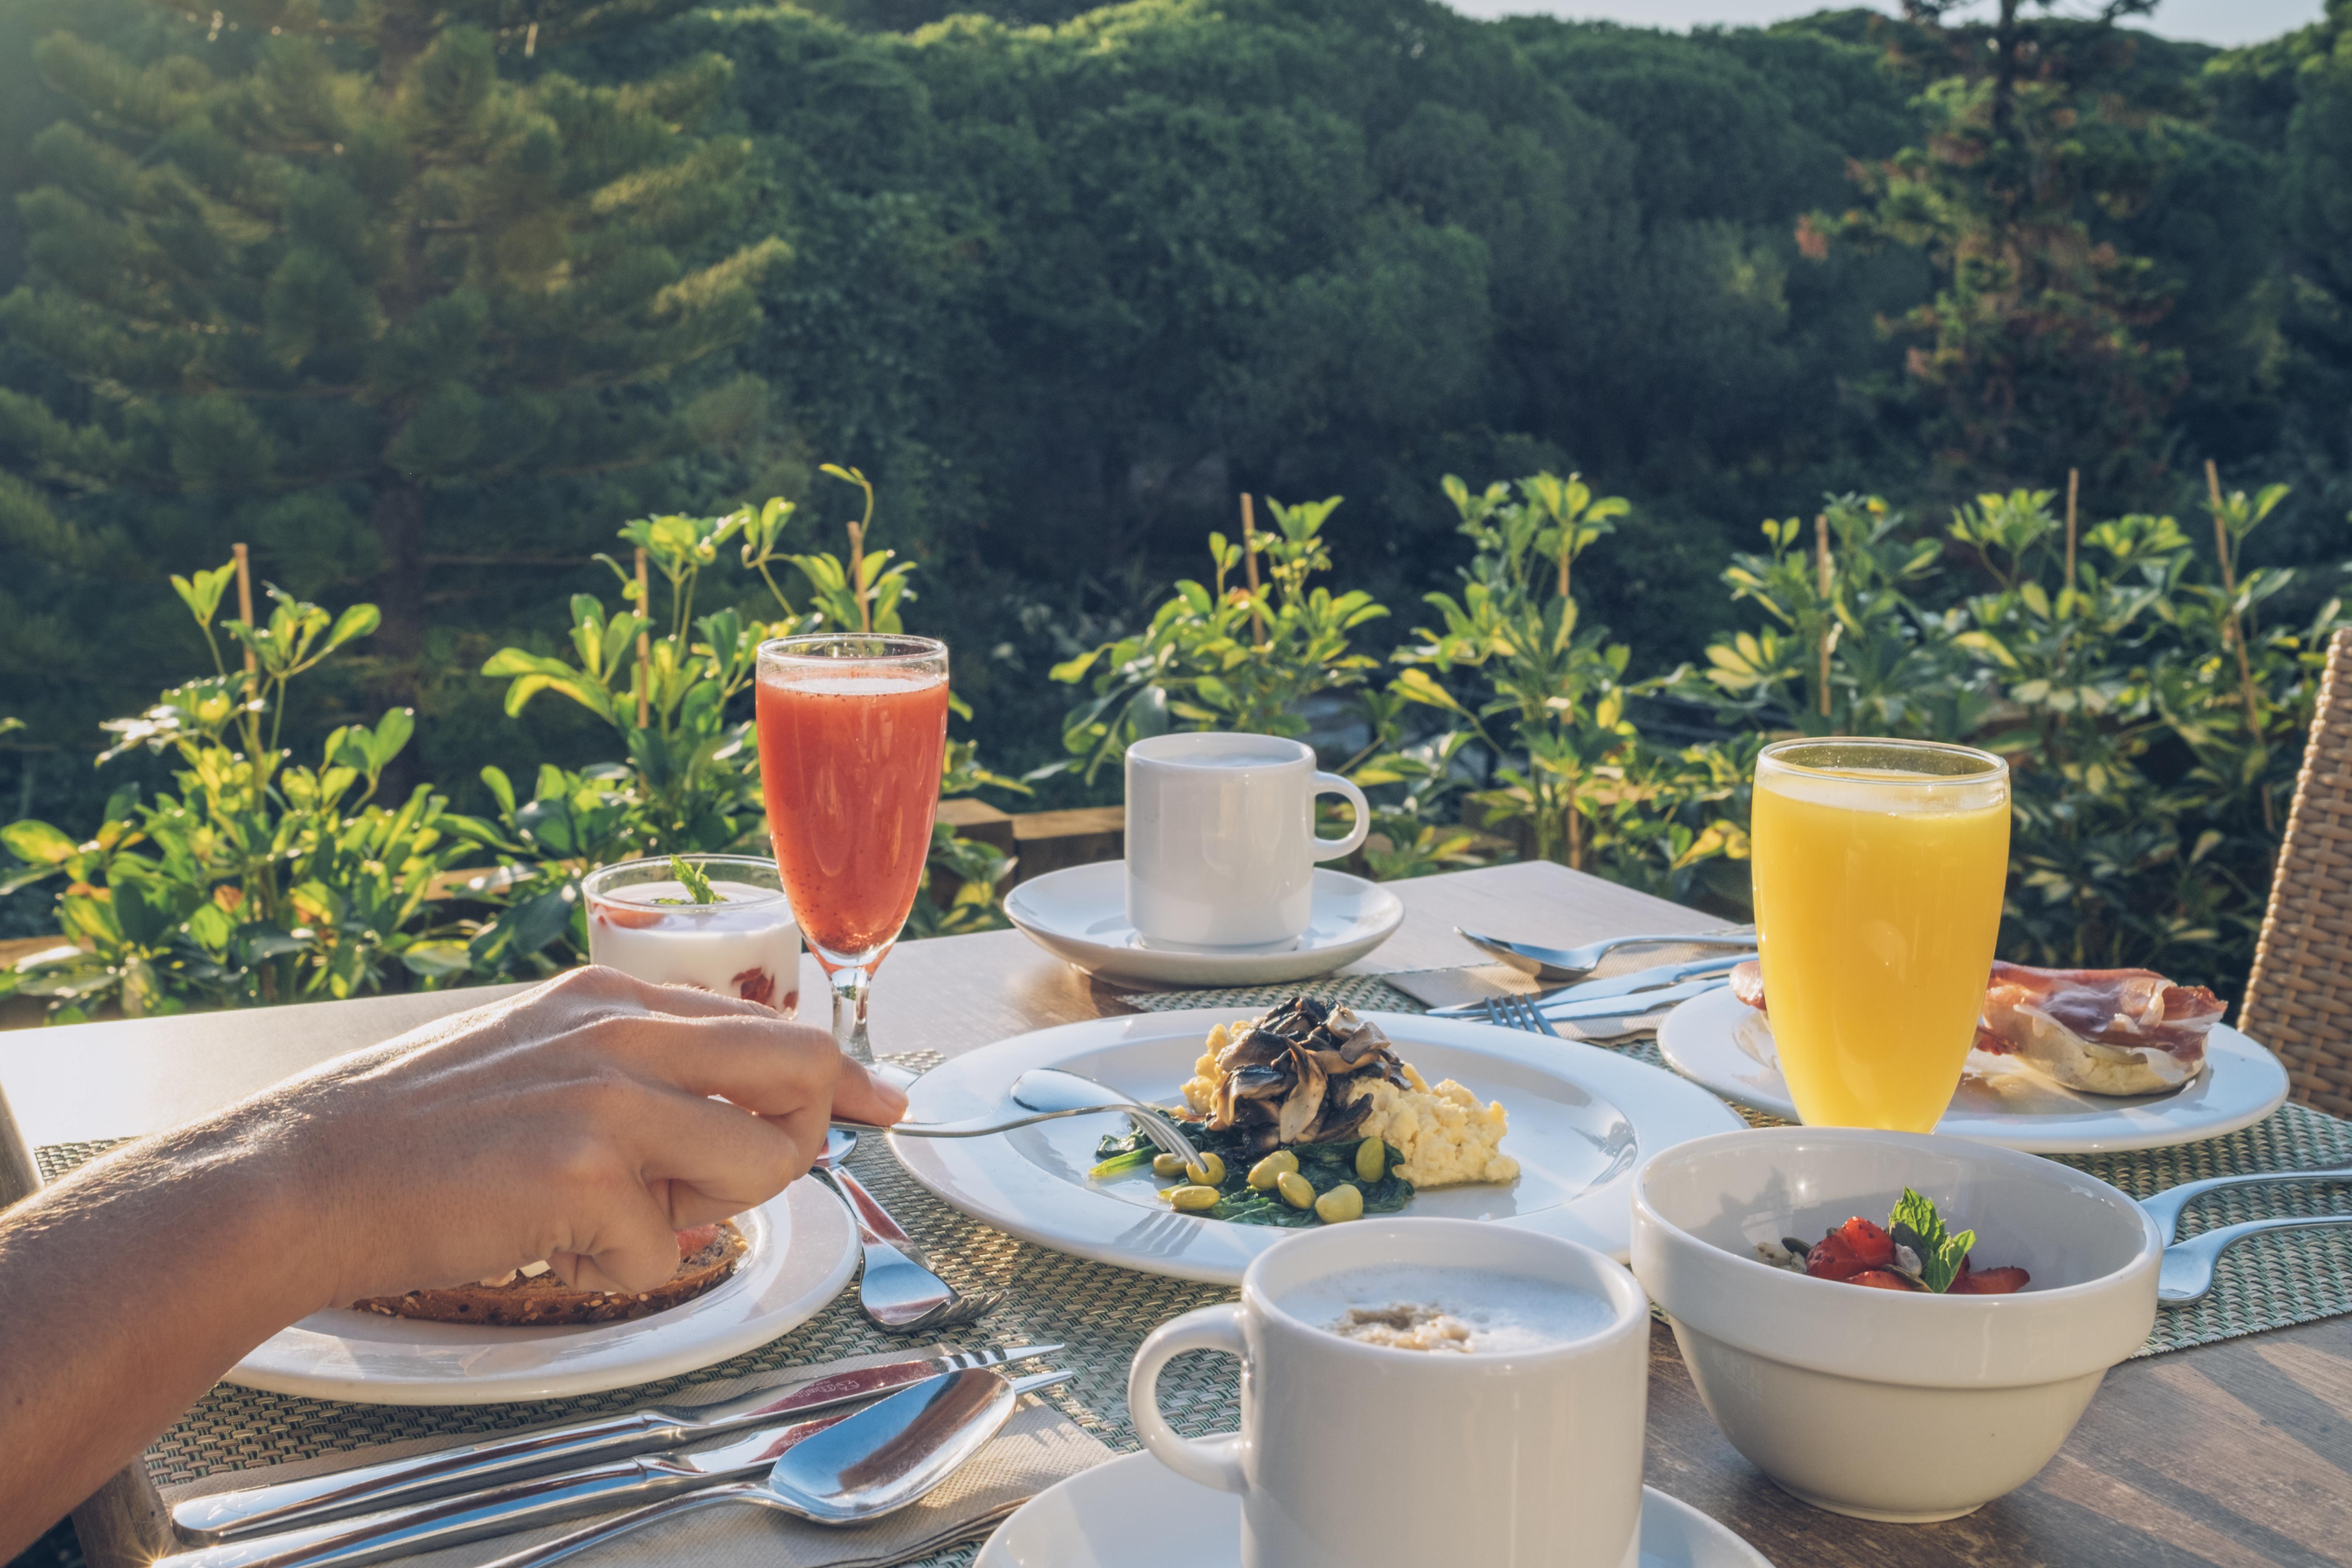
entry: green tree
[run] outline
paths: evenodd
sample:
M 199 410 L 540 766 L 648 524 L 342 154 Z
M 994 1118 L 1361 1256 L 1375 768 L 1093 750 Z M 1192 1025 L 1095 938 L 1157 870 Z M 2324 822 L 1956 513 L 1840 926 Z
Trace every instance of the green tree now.
M 1886 326 L 1907 348 L 1898 399 L 1919 409 L 1929 449 L 1949 482 L 1965 492 L 2040 482 L 2073 465 L 2110 487 L 2142 493 L 2161 466 L 2167 418 L 2185 382 L 2181 356 L 2149 341 L 2171 292 L 2152 259 L 2126 249 L 2109 230 L 2145 202 L 2164 163 L 2159 140 L 2188 102 L 2176 83 L 2152 87 L 2127 76 L 2133 45 L 2115 24 L 2152 10 L 2156 0 L 2103 0 L 2092 21 L 2028 16 L 2057 0 L 2000 0 L 1990 21 L 1958 22 L 1965 0 L 1905 0 L 1906 26 L 1893 30 L 1892 63 L 1922 79 L 1920 140 L 1885 162 L 1856 170 L 1870 205 L 1833 221 L 1808 220 L 1801 232 L 1809 256 L 1826 257 L 1831 233 L 1924 251 L 1937 276 L 1933 297 Z
M 758 321 L 753 282 L 784 250 L 770 237 L 710 258 L 697 250 L 736 219 L 750 144 L 688 133 L 703 108 L 721 97 L 730 68 L 712 55 L 628 86 L 589 86 L 536 66 L 537 52 L 583 32 L 640 22 L 679 8 L 676 0 L 374 0 L 356 6 L 295 0 L 158 0 L 195 21 L 182 50 L 142 65 L 69 33 L 52 34 L 37 51 L 47 82 L 77 110 L 34 142 L 44 182 L 22 199 L 28 277 L 0 303 L 0 335 L 52 376 L 51 395 L 0 389 L 0 541 L 84 574 L 119 571 L 122 549 L 85 527 L 105 494 L 194 502 L 218 533 L 258 541 L 266 558 L 307 555 L 375 582 L 394 667 L 412 666 L 425 646 L 426 566 L 435 521 L 457 493 L 516 480 L 604 474 L 685 453 L 742 427 L 761 406 L 756 384 L 726 381 L 689 396 L 673 375 L 744 335 Z M 251 72 L 216 75 L 197 40 L 232 27 L 265 37 Z

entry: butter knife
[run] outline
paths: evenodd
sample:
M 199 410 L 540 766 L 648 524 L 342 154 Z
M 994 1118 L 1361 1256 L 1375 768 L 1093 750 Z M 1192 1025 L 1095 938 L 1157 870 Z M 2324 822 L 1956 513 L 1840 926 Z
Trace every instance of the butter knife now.
M 1064 1347 L 1046 1345 L 954 1352 L 834 1373 L 698 1405 L 657 1407 L 313 1477 L 184 1500 L 173 1508 L 173 1525 L 194 1539 L 219 1541 L 292 1529 L 488 1488 L 521 1479 L 671 1447 L 895 1392 L 944 1373 L 992 1366 L 1053 1354 Z
M 605 1513 L 674 1495 L 765 1475 L 786 1450 L 809 1436 L 852 1417 L 856 1411 L 836 1411 L 793 1425 L 759 1430 L 698 1451 L 649 1455 L 512 1483 L 478 1492 L 277 1533 L 224 1541 L 156 1559 L 148 1568 L 352 1568 L 521 1531 L 591 1514 Z M 1049 1371 L 1009 1381 L 1016 1397 L 1072 1379 L 1071 1371 Z
M 1529 997 L 1548 1016 L 1570 1016 L 1552 1010 L 1556 1005 L 1626 996 L 1698 977 L 1724 973 L 1751 954 L 1730 953 L 1654 966 L 1620 975 L 1553 989 Z M 1485 999 L 1431 1009 L 1429 1016 L 1485 1016 Z M 1641 998 L 1645 1007 L 1663 998 Z M 1587 1013 L 1575 1016 L 1592 1016 L 1609 1015 Z

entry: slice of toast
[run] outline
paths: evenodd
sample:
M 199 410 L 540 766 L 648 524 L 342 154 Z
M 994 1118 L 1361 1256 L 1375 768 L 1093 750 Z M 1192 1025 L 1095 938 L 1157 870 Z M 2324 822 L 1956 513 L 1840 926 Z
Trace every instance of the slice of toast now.
M 507 1327 L 581 1324 L 632 1320 L 672 1308 L 709 1291 L 730 1276 L 748 1249 L 748 1242 L 732 1223 L 723 1223 L 710 1240 L 682 1258 L 672 1278 L 652 1290 L 637 1294 L 578 1289 L 565 1284 L 551 1270 L 528 1278 L 519 1273 L 499 1283 L 478 1282 L 354 1301 L 353 1310 L 428 1321 Z

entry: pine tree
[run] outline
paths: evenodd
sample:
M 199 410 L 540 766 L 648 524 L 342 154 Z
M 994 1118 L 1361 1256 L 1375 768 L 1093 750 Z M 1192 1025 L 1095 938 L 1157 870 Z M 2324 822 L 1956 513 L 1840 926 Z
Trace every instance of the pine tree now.
M 2129 79 L 2133 41 L 2116 24 L 2152 10 L 2156 0 L 2098 0 L 2092 16 L 2053 15 L 2059 0 L 2000 0 L 1987 21 L 1958 20 L 1969 0 L 1904 0 L 1905 25 L 1886 24 L 1891 68 L 1923 81 L 1924 139 L 1882 164 L 1854 168 L 1872 205 L 1829 223 L 1809 218 L 1800 226 L 1800 247 L 1818 260 L 1831 232 L 1921 249 L 1937 279 L 1932 297 L 1885 328 L 1906 346 L 1906 382 L 1895 400 L 1916 408 L 1937 466 L 1959 493 L 2047 485 L 2075 466 L 2109 495 L 2146 496 L 2163 467 L 2166 419 L 2186 380 L 2181 353 L 2155 346 L 2148 332 L 2171 307 L 2169 289 L 2152 260 L 2125 249 L 2111 230 L 2144 199 L 2159 166 L 2152 143 L 2184 104 Z
M 590 87 L 542 68 L 539 53 L 583 34 L 655 20 L 685 0 L 155 0 L 213 37 L 241 28 L 253 68 L 217 76 L 194 47 L 142 65 L 66 32 L 38 46 L 43 76 L 78 111 L 36 140 L 43 183 L 22 199 L 27 279 L 0 302 L 0 363 L 15 367 L 0 391 L 0 547 L 86 576 L 124 572 L 123 542 L 103 529 L 128 499 L 202 510 L 208 552 L 234 535 L 309 550 L 336 552 L 385 612 L 381 649 L 411 673 L 423 647 L 428 537 L 461 490 L 508 481 L 605 473 L 677 456 L 744 429 L 761 414 L 756 380 L 720 380 L 690 395 L 673 375 L 743 336 L 758 321 L 755 282 L 785 251 L 774 237 L 697 265 L 696 255 L 735 218 L 751 144 L 692 132 L 701 110 L 722 98 L 729 64 L 709 55 L 630 86 Z M 36 626 L 30 607 L 0 603 L 0 622 Z

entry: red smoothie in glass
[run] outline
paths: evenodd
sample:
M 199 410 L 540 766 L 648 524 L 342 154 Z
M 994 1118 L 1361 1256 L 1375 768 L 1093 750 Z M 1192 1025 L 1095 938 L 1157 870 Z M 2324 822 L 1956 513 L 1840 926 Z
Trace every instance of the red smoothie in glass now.
M 794 914 L 811 944 L 845 958 L 866 954 L 894 940 L 913 904 L 927 856 L 938 800 L 948 715 L 949 686 L 940 677 L 793 674 L 780 681 L 762 679 L 756 688 L 756 710 L 764 797 L 778 868 Z

